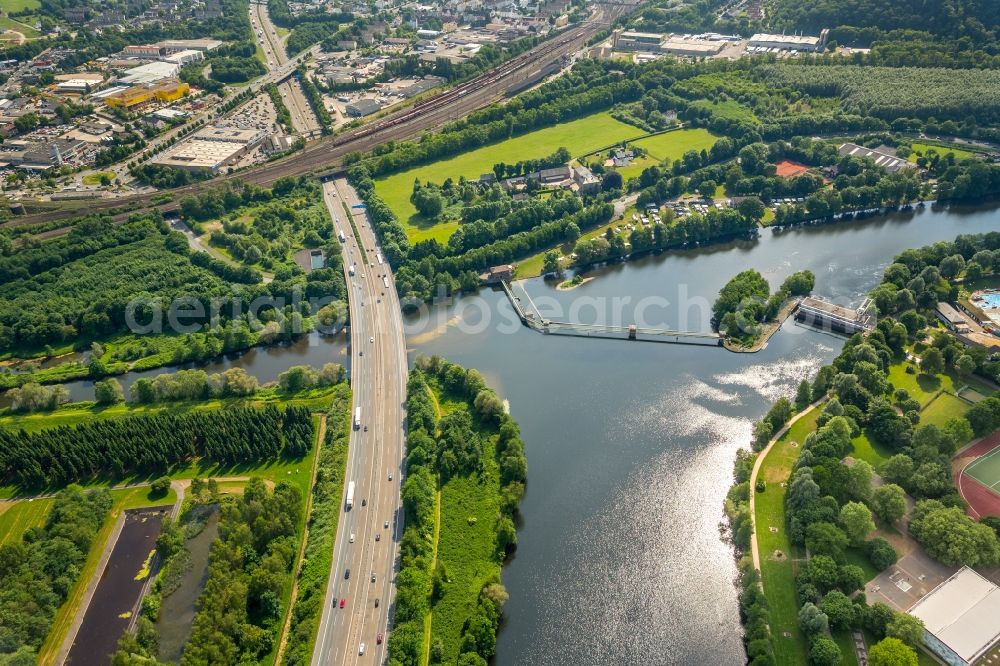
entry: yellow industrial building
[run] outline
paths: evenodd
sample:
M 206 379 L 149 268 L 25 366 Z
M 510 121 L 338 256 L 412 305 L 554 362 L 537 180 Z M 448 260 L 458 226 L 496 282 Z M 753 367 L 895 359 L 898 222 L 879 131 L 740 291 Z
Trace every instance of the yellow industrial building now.
M 174 79 L 168 79 L 154 84 L 134 86 L 108 96 L 103 100 L 108 107 L 131 109 L 145 104 L 154 100 L 161 102 L 170 102 L 178 100 L 188 94 L 190 87 L 187 83 Z

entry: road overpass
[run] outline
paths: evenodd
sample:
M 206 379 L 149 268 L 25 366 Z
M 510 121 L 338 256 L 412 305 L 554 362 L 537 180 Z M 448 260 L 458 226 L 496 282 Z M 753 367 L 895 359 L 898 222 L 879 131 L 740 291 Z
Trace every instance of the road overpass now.
M 376 640 L 380 634 L 386 639 L 391 624 L 399 542 L 404 527 L 400 496 L 404 450 L 405 394 L 407 367 L 401 310 L 388 261 L 380 261 L 376 237 L 363 207 L 356 193 L 343 178 L 324 183 L 324 198 L 337 229 L 345 234 L 342 251 L 349 294 L 352 408 L 360 411 L 360 428 L 352 425 L 343 498 L 329 577 L 312 662 L 314 666 L 384 664 L 386 643 Z M 355 483 L 353 508 L 346 510 L 346 486 Z M 365 655 L 360 655 L 360 644 L 365 643 Z
M 289 60 L 284 43 L 270 19 L 266 1 L 257 1 L 250 4 L 251 25 L 258 43 L 263 51 L 268 70 L 278 70 L 287 65 Z M 319 132 L 319 123 L 302 90 L 300 81 L 290 76 L 277 85 L 278 90 L 289 112 L 294 130 L 300 135 L 309 137 Z M 313 54 L 318 50 L 314 46 L 308 53 Z

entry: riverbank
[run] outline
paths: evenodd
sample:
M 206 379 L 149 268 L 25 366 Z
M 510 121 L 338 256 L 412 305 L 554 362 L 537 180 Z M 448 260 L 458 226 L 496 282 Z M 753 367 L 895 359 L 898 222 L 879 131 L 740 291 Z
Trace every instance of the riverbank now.
M 404 492 L 407 513 L 404 543 L 420 543 L 419 552 L 403 557 L 399 579 L 397 622 L 390 647 L 390 660 L 405 655 L 422 655 L 431 663 L 452 663 L 470 651 L 486 661 L 495 654 L 495 637 L 508 594 L 500 582 L 501 565 L 516 547 L 517 538 L 513 519 L 524 488 L 526 462 L 516 423 L 508 416 L 500 399 L 486 384 L 479 373 L 436 358 L 419 358 L 408 383 L 407 411 L 409 420 L 408 471 Z M 426 447 L 437 439 L 443 451 L 435 463 Z

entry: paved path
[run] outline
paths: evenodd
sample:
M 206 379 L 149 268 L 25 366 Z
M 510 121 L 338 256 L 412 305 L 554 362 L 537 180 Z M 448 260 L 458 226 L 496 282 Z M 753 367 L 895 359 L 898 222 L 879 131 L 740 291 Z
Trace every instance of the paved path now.
M 827 400 L 827 395 L 823 397 L 792 417 L 772 438 L 764 449 L 760 452 L 755 460 L 749 481 L 749 500 L 752 529 L 751 536 L 751 553 L 754 568 L 760 571 L 760 562 L 755 511 L 755 486 L 758 473 L 764 460 L 774 444 L 800 419 L 821 405 Z

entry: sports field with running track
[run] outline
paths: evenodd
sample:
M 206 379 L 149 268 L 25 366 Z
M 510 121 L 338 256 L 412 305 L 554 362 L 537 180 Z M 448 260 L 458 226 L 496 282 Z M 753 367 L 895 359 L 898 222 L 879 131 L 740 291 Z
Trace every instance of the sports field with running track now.
M 996 431 L 957 455 L 954 480 L 961 496 L 968 502 L 970 515 L 977 519 L 987 515 L 1000 516 L 1000 431 Z

